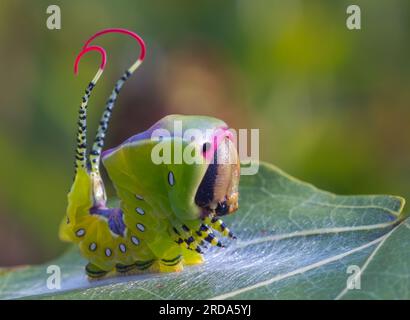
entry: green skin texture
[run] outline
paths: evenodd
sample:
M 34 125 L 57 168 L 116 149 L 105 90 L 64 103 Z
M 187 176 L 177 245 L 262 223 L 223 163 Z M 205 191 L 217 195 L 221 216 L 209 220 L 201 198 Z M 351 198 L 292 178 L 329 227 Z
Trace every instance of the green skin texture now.
M 160 142 L 163 149 L 170 151 L 173 156 L 175 146 L 179 144 L 183 151 L 192 141 L 185 141 L 183 136 L 187 129 L 198 129 L 204 131 L 208 129 L 227 128 L 226 124 L 222 121 L 211 117 L 199 116 L 170 115 L 160 120 L 146 132 L 148 138 L 135 140 L 131 138 L 103 155 L 102 161 L 116 190 L 124 216 L 124 222 L 126 226 L 125 239 L 121 242 L 122 236 L 112 234 L 105 219 L 100 216 L 92 216 L 93 222 L 84 222 L 90 219 L 89 209 L 96 203 L 95 189 L 91 175 L 89 181 L 85 178 L 76 178 L 69 196 L 69 206 L 67 210 L 67 215 L 70 219 L 70 223 L 62 222 L 60 233 L 61 239 L 79 243 L 82 254 L 97 268 L 106 271 L 112 270 L 116 264 L 127 265 L 137 262 L 142 262 L 151 260 L 160 261 L 161 259 L 170 260 L 180 255 L 189 263 L 196 263 L 201 259 L 198 253 L 188 250 L 175 242 L 175 236 L 174 227 L 183 234 L 182 225 L 186 225 L 192 231 L 198 230 L 202 222 L 200 215 L 201 210 L 195 203 L 195 195 L 208 167 L 204 161 L 200 164 L 187 164 L 183 162 L 179 164 L 154 164 L 151 158 L 153 148 L 159 148 L 159 142 L 152 140 L 149 136 L 153 129 L 166 129 L 171 134 Z M 90 253 L 88 248 L 90 241 L 103 243 L 105 247 L 113 248 L 113 255 L 109 257 L 104 256 L 104 250 Z M 87 230 L 86 236 L 79 239 L 75 234 L 80 225 Z M 127 245 L 127 254 L 119 252 L 118 241 Z M 182 132 L 174 132 L 174 122 L 179 120 L 182 126 Z M 133 245 L 130 241 L 131 234 L 137 236 L 140 241 L 138 246 Z M 171 171 L 174 177 L 174 184 L 170 185 L 167 178 Z M 137 207 L 142 208 L 145 212 L 142 216 L 136 212 Z M 137 229 L 137 224 L 144 225 L 144 231 Z M 92 234 L 86 228 L 93 223 Z M 197 148 L 202 148 L 202 141 L 199 141 Z M 142 196 L 143 200 L 138 199 L 136 195 Z M 101 220 L 96 223 L 95 219 Z

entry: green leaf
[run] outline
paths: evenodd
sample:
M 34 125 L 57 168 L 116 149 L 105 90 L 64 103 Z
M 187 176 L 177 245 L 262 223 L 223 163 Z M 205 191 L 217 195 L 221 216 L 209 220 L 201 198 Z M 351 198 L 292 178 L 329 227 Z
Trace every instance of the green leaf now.
M 88 282 L 83 270 L 85 263 L 75 247 L 60 258 L 45 265 L 0 271 L 0 298 L 109 299 L 308 299 L 362 298 L 377 299 L 410 299 L 410 222 L 402 212 L 404 199 L 393 196 L 338 196 L 318 189 L 311 185 L 298 181 L 269 164 L 261 164 L 259 172 L 256 176 L 243 176 L 240 187 L 240 211 L 225 219 L 237 235 L 239 240 L 230 241 L 225 249 L 215 248 L 205 254 L 206 262 L 200 266 L 187 267 L 182 273 L 158 274 L 145 274 L 112 278 Z M 60 290 L 46 288 L 48 265 L 57 265 L 61 268 L 62 282 Z M 348 278 L 353 283 L 361 289 L 347 289 Z

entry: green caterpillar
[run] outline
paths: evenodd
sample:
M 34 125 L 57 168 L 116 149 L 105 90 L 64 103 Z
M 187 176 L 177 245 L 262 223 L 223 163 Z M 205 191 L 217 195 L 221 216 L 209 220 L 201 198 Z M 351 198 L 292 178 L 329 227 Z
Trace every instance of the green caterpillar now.
M 75 62 L 76 73 L 80 59 L 87 52 L 98 51 L 103 57 L 99 70 L 87 88 L 80 107 L 79 116 L 74 181 L 68 196 L 68 207 L 60 228 L 60 239 L 78 244 L 82 255 L 89 261 L 86 267 L 87 276 L 97 278 L 110 274 L 126 274 L 139 271 L 162 272 L 182 271 L 184 265 L 203 263 L 203 249 L 207 243 L 213 246 L 223 246 L 215 234 L 215 230 L 224 237 L 236 238 L 219 217 L 238 210 L 238 187 L 240 175 L 239 157 L 227 125 L 222 121 L 211 117 L 171 115 L 160 120 L 147 130 L 128 139 L 117 147 L 103 152 L 104 140 L 112 111 L 119 92 L 124 83 L 144 60 L 145 46 L 143 40 L 133 32 L 123 29 L 108 29 L 99 32 L 87 41 Z M 117 83 L 108 101 L 100 123 L 94 143 L 87 156 L 86 130 L 87 106 L 90 95 L 102 73 L 106 62 L 105 50 L 98 46 L 91 46 L 90 42 L 97 37 L 110 32 L 127 34 L 137 40 L 142 49 L 138 60 L 128 69 Z M 165 150 L 173 155 L 179 150 L 191 150 L 197 155 L 196 160 L 206 160 L 189 163 L 177 161 L 154 163 L 152 156 L 159 150 L 160 157 Z M 120 205 L 117 209 L 107 207 L 106 193 L 99 169 L 101 159 L 120 199 Z M 186 137 L 192 128 L 199 132 L 195 139 Z M 157 132 L 170 133 L 153 139 Z M 179 131 L 175 129 L 175 123 L 180 125 Z

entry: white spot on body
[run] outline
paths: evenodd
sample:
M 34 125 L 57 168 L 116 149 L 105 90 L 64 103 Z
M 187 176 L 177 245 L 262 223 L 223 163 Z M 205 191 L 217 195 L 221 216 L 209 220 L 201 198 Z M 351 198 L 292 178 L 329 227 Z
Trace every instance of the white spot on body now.
M 168 174 L 168 182 L 172 187 L 175 183 L 174 175 L 172 171 L 171 170 Z
M 119 246 L 120 251 L 123 253 L 127 252 L 126 251 L 126 247 L 125 244 L 121 243 Z
M 136 212 L 140 214 L 140 215 L 144 215 L 145 213 L 145 212 L 142 208 L 138 207 L 136 208 Z
M 85 230 L 81 228 L 82 229 L 78 229 L 76 232 L 76 235 L 79 237 L 81 237 L 85 235 Z
M 132 236 L 131 239 L 132 243 L 136 245 L 139 245 L 140 242 L 138 238 L 134 236 Z
M 136 228 L 142 232 L 146 230 L 145 229 L 144 225 L 140 224 L 141 223 L 137 223 L 136 227 L 138 227 Z

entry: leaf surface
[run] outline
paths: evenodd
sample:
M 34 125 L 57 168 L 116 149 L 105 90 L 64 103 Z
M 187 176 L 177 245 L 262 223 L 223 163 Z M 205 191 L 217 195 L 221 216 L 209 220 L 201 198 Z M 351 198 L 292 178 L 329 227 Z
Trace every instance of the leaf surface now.
M 84 273 L 84 262 L 76 248 L 72 248 L 60 258 L 47 264 L 0 271 L 0 299 L 25 298 L 66 299 L 357 299 L 410 299 L 410 222 L 402 212 L 405 200 L 399 197 L 383 195 L 361 196 L 340 196 L 320 190 L 311 185 L 292 178 L 272 165 L 262 163 L 258 174 L 253 176 L 242 176 L 240 188 L 240 211 L 224 220 L 237 235 L 238 240 L 228 242 L 226 249 L 214 248 L 205 253 L 206 262 L 200 266 L 186 267 L 183 272 L 166 274 L 144 274 L 93 281 L 88 281 Z M 60 266 L 62 276 L 61 289 L 47 289 L 48 265 Z

